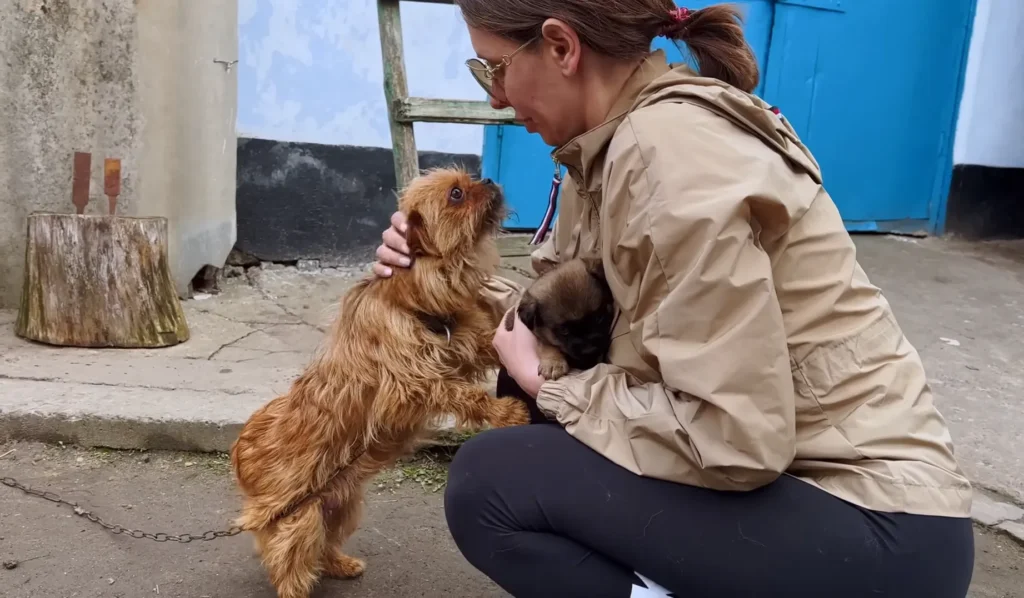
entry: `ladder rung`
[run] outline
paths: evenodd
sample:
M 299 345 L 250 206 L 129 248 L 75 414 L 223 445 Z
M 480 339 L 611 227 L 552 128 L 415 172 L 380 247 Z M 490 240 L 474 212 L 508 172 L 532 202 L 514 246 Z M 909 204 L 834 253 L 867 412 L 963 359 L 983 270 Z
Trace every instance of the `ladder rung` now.
M 492 125 L 497 124 L 519 124 L 514 121 L 514 109 L 495 110 L 485 101 L 476 101 L 454 100 L 412 97 L 404 99 L 396 99 L 395 119 L 400 122 L 431 122 Z

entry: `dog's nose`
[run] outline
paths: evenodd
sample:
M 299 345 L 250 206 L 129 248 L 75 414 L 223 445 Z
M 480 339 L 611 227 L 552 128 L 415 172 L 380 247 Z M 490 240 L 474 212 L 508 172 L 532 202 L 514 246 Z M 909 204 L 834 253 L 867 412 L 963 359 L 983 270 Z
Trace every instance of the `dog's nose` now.
M 484 185 L 491 186 L 495 185 L 491 178 L 485 178 L 480 181 Z

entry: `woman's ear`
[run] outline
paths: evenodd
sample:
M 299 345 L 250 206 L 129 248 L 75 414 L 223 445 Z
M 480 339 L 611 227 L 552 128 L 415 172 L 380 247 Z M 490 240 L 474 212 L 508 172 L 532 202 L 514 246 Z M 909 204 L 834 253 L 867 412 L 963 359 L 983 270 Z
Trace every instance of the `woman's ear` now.
M 541 33 L 547 45 L 545 50 L 555 62 L 564 76 L 576 75 L 581 57 L 582 47 L 579 37 L 574 29 L 563 21 L 553 18 L 549 18 L 542 24 Z
M 407 215 L 407 222 L 406 241 L 410 251 L 410 256 L 414 258 L 437 255 L 438 253 L 437 249 L 426 226 L 425 220 L 419 211 L 414 210 Z

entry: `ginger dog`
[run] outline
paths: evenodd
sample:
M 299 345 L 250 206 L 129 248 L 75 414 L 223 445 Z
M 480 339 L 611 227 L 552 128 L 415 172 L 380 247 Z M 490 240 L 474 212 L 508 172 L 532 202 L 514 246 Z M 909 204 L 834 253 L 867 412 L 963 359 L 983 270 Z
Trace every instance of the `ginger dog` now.
M 413 268 L 399 269 L 388 279 L 365 278 L 345 294 L 325 347 L 286 392 L 252 414 L 231 449 L 231 464 L 245 504 L 237 524 L 253 534 L 264 566 L 280 598 L 306 598 L 322 575 L 353 579 L 364 572 L 365 562 L 341 552 L 342 545 L 358 527 L 365 485 L 380 471 L 408 452 L 437 416 L 454 415 L 460 425 L 512 426 L 529 422 L 526 405 L 513 398 L 490 398 L 481 384 L 489 370 L 498 366 L 497 356 L 491 344 L 498 317 L 479 299 L 484 279 L 495 271 L 498 261 L 495 234 L 506 210 L 501 190 L 489 181 L 474 181 L 461 170 L 440 169 L 416 178 L 402 195 L 398 205 L 408 218 L 407 242 L 415 262 Z

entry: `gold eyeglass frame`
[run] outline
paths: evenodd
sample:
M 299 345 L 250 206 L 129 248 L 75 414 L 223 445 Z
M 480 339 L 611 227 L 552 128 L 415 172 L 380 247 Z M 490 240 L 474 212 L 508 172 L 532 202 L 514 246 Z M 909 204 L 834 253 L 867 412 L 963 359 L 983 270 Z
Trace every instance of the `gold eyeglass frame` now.
M 523 44 L 509 54 L 503 55 L 501 61 L 497 64 L 492 66 L 482 59 L 476 57 L 466 60 L 465 64 L 470 70 L 474 78 L 490 97 L 494 97 L 493 88 L 496 77 L 500 74 L 502 70 L 508 67 L 512 58 L 537 40 L 539 36 L 536 36 Z

